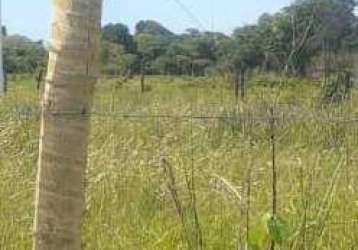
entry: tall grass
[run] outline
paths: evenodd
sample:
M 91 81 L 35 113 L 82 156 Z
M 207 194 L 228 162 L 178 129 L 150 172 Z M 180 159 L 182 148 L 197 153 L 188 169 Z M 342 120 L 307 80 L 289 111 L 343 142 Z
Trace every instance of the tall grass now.
M 166 77 L 152 77 L 147 79 L 148 91 L 141 93 L 139 79 L 134 79 L 114 90 L 115 80 L 103 79 L 97 86 L 89 149 L 89 165 L 87 177 L 87 203 L 83 228 L 84 249 L 265 249 L 274 241 L 276 249 L 355 249 L 358 244 L 357 146 L 357 124 L 350 119 L 358 113 L 357 91 L 353 91 L 352 98 L 339 106 L 321 107 L 316 104 L 320 85 L 312 82 L 290 79 L 284 87 L 265 83 L 263 76 L 253 76 L 248 83 L 249 87 L 246 101 L 237 107 L 232 86 L 212 79 L 185 79 Z M 0 249 L 31 249 L 33 205 L 39 124 L 39 97 L 34 84 L 29 78 L 11 80 L 8 96 L 0 98 Z M 276 217 L 272 218 L 272 131 L 267 110 L 272 105 L 275 109 L 275 127 Z M 124 113 L 138 114 L 132 117 L 122 117 Z M 158 118 L 157 114 L 168 114 L 171 116 Z M 199 117 L 215 117 L 212 119 L 196 119 Z M 267 82 L 276 80 L 271 75 Z

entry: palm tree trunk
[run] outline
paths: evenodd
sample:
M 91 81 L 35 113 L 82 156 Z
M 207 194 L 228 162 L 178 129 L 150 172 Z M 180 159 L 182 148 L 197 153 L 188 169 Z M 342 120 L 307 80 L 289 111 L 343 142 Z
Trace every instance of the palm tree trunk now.
M 2 1 L 0 0 L 0 94 L 5 93 L 6 89 L 5 85 L 5 81 L 3 65 L 3 53 L 2 48 L 3 38 L 2 21 L 1 10 L 2 12 Z
M 99 74 L 98 55 L 101 13 L 102 9 L 102 0 L 53 0 L 53 20 L 48 70 L 44 91 L 40 137 L 39 167 L 37 179 L 34 230 L 33 250 L 77 250 L 81 248 L 81 229 L 82 215 L 84 211 L 85 172 L 87 163 L 87 149 L 89 129 L 89 120 L 88 115 L 92 105 L 93 90 Z

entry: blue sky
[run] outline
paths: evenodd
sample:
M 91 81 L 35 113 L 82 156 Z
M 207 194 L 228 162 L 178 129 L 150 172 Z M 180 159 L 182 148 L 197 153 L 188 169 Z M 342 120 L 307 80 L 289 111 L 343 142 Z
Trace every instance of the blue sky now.
M 292 0 L 179 0 L 200 22 L 207 30 L 212 30 L 229 33 L 236 27 L 246 24 L 254 23 L 261 14 L 265 12 L 273 13 L 292 2 Z M 175 32 L 182 32 L 188 27 L 200 28 L 200 24 L 176 3 L 176 0 L 104 0 L 104 10 L 103 23 L 114 22 L 121 22 L 126 24 L 133 30 L 135 23 L 144 19 L 151 19 L 159 21 L 167 27 Z M 18 33 L 26 35 L 34 39 L 47 39 L 51 13 L 51 0 L 2 0 L 2 6 L 3 24 L 7 26 L 10 33 Z

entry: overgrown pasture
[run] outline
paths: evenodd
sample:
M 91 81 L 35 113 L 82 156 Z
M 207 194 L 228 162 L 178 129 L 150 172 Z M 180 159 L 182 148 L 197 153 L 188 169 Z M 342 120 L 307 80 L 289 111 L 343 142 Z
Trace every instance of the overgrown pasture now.
M 236 101 L 232 86 L 221 79 L 201 78 L 149 77 L 145 92 L 141 94 L 139 79 L 133 79 L 123 85 L 116 79 L 102 79 L 97 87 L 91 119 L 92 125 L 89 148 L 85 220 L 83 224 L 83 239 L 84 249 L 118 250 L 153 249 L 266 249 L 273 241 L 277 249 L 358 249 L 358 92 L 354 89 L 349 98 L 338 104 L 327 105 L 320 102 L 321 86 L 319 82 L 294 79 L 280 79 L 274 76 L 266 75 L 250 77 L 245 101 Z M 31 78 L 12 77 L 8 94 L 0 100 L 0 249 L 7 250 L 31 249 L 34 194 L 37 164 L 40 114 L 39 95 Z M 62 114 L 71 119 L 83 119 L 80 115 Z

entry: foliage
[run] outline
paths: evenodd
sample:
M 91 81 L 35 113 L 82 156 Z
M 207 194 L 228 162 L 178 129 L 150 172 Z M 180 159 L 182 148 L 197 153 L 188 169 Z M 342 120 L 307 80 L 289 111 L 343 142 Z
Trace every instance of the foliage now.
M 238 71 L 246 72 L 256 69 L 268 72 L 285 73 L 292 76 L 305 76 L 315 70 L 320 72 L 322 67 L 326 77 L 341 67 L 338 56 L 358 52 L 358 20 L 354 13 L 357 3 L 353 0 L 297 0 L 275 14 L 264 14 L 258 19 L 257 23 L 236 28 L 230 36 L 217 32 L 200 31 L 192 28 L 181 34 L 175 34 L 158 22 L 151 20 L 144 20 L 137 23 L 133 35 L 125 24 L 117 23 L 109 23 L 102 28 L 102 65 L 103 73 L 111 75 L 139 74 L 142 68 L 148 74 L 205 76 L 209 73 L 232 74 Z M 33 42 L 26 38 L 18 36 L 10 36 L 5 39 L 5 65 L 10 73 L 31 72 L 44 60 L 46 53 L 42 42 Z M 324 63 L 317 59 L 324 58 Z
M 270 237 L 273 241 L 279 245 L 281 245 L 288 241 L 288 240 L 290 236 L 290 230 L 287 220 L 286 222 L 283 218 L 276 216 L 268 216 L 267 221 L 266 219 L 267 230 Z
M 159 23 L 155 21 L 151 20 L 146 20 L 148 21 L 141 21 L 137 24 L 135 29 L 136 29 L 135 33 L 136 35 L 143 34 L 148 34 L 152 35 L 157 36 L 169 37 L 174 35 L 173 33 Z
M 108 42 L 115 44 L 122 45 L 126 53 L 135 53 L 136 49 L 136 44 L 134 43 L 134 39 L 132 35 L 130 33 L 129 29 L 126 25 L 118 23 L 114 24 L 111 23 L 106 25 L 102 28 L 102 37 L 103 41 Z
M 127 53 L 124 47 L 120 44 L 114 43 L 107 41 L 102 41 L 101 47 L 101 51 L 102 73 L 109 75 L 126 75 L 136 71 L 137 64 L 138 58 L 136 54 Z
M 16 35 L 13 35 L 4 37 L 3 45 L 4 55 L 4 65 L 6 73 L 34 73 L 38 67 L 43 67 L 46 63 L 46 54 L 47 54 L 42 41 L 34 42 L 27 38 L 22 36 Z
M 212 71 L 233 73 L 239 71 L 245 71 L 258 68 L 264 71 L 285 72 L 291 75 L 304 76 L 317 58 L 323 54 L 338 53 L 347 50 L 355 49 L 358 32 L 357 20 L 354 15 L 355 2 L 351 0 L 296 0 L 294 3 L 275 14 L 263 14 L 255 25 L 248 25 L 236 28 L 231 36 L 227 36 L 221 33 L 209 32 L 202 32 L 196 29 L 189 29 L 183 34 L 175 34 L 156 21 L 148 20 L 137 23 L 134 37 L 129 33 L 129 29 L 124 24 L 108 24 L 103 29 L 103 40 L 122 46 L 127 53 L 135 54 L 141 59 L 136 61 L 135 72 L 139 74 L 140 64 L 144 62 L 147 74 L 161 74 L 182 75 L 203 76 Z

